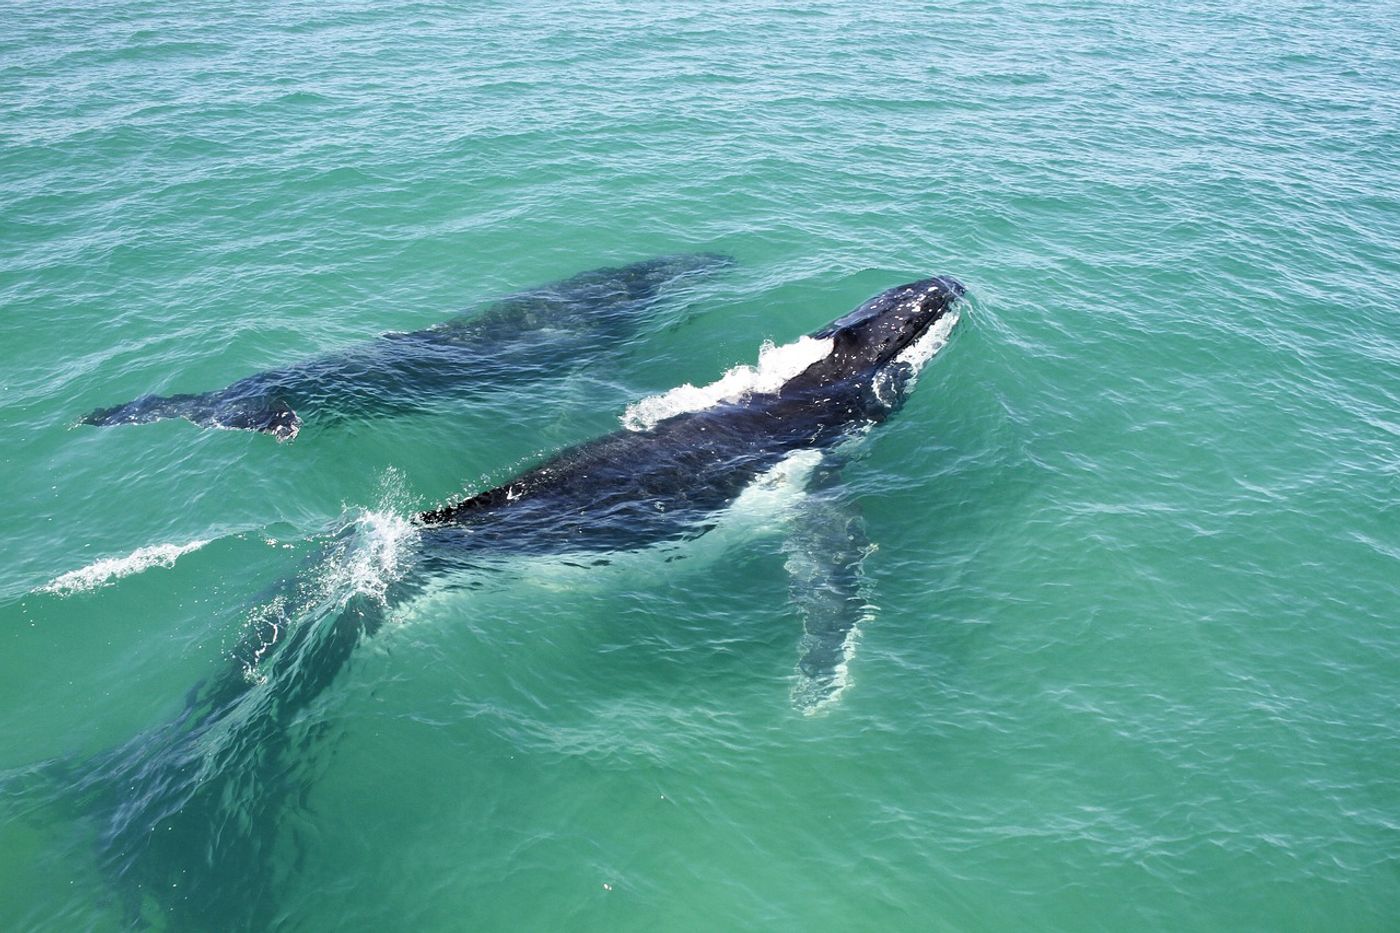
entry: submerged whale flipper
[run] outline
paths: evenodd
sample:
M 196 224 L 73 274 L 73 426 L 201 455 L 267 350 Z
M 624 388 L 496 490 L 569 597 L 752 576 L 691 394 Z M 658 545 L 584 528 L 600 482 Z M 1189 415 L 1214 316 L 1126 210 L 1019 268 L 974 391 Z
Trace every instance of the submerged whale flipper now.
M 874 549 L 866 533 L 864 520 L 857 506 L 839 484 L 839 466 L 819 471 L 791 520 L 784 546 L 790 598 L 804 621 L 795 681 L 791 696 L 794 707 L 809 715 L 818 712 L 837 700 L 848 685 L 846 666 L 853 657 L 859 624 L 869 616 L 868 587 L 863 571 L 863 561 Z
M 636 330 L 642 313 L 674 282 L 732 265 L 732 258 L 711 252 L 666 256 L 622 266 L 600 268 L 504 298 L 478 313 L 462 315 L 417 332 L 383 334 L 374 341 L 295 365 L 259 373 L 205 394 L 151 395 L 88 413 L 79 423 L 102 426 L 146 423 L 167 418 L 183 418 L 201 426 L 258 431 L 285 441 L 295 438 L 306 416 L 317 421 L 413 412 L 502 385 L 562 375 L 596 362 Z

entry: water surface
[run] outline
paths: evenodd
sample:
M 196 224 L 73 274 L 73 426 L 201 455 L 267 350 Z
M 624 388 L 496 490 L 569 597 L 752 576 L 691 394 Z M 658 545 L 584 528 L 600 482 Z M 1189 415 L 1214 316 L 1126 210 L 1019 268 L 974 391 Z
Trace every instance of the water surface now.
M 0 543 L 1 927 L 26 930 L 119 929 L 134 923 L 130 895 L 103 870 L 85 806 L 29 766 L 87 760 L 175 717 L 190 687 L 224 669 L 264 588 L 303 572 L 329 533 L 370 513 L 381 524 L 505 479 L 554 449 L 616 428 L 628 405 L 685 382 L 702 384 L 826 322 L 882 288 L 931 272 L 958 275 L 972 298 L 955 338 L 844 475 L 878 549 L 864 562 L 872 605 L 845 695 L 823 716 L 802 716 L 789 701 L 800 624 L 788 599 L 782 517 L 750 515 L 676 555 L 644 554 L 600 568 L 522 562 L 482 588 L 420 600 L 394 618 L 296 725 L 305 795 L 279 814 L 266 873 L 227 877 L 226 898 L 276 905 L 269 924 L 286 929 L 948 929 L 1388 930 L 1400 912 L 1399 462 L 1400 9 L 1389 3 L 1222 2 L 1179 10 L 1143 3 L 762 4 L 192 4 L 12 5 L 0 34 Z M 84 413 L 150 392 L 198 392 L 393 330 L 416 331 L 492 299 L 596 267 L 697 249 L 735 255 L 738 265 L 658 304 L 607 367 L 496 393 L 457 409 L 307 428 L 292 444 L 175 421 L 123 428 L 73 427 Z M 156 926 L 225 927 L 169 892 L 142 894 L 138 913 Z

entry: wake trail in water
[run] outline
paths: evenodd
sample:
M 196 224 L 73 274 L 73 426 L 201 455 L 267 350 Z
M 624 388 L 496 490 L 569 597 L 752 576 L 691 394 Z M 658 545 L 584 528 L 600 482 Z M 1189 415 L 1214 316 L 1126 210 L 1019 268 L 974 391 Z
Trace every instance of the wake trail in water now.
M 153 567 L 172 568 L 179 557 L 197 550 L 210 543 L 210 539 L 201 539 L 182 544 L 162 544 L 142 547 L 123 557 L 102 558 L 84 567 L 63 574 L 36 589 L 36 591 L 64 596 L 93 590 L 113 582 L 118 579 L 140 573 Z

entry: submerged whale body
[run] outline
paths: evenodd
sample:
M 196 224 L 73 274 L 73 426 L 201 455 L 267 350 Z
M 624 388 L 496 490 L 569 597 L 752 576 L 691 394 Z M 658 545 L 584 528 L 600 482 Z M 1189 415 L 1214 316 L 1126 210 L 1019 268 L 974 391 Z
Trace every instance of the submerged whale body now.
M 178 417 L 206 427 L 253 430 L 287 441 L 297 436 L 305 417 L 324 421 L 419 410 L 444 399 L 460 398 L 501 383 L 558 375 L 597 360 L 636 327 L 640 312 L 676 280 L 726 266 L 733 260 L 719 254 L 699 253 L 668 256 L 617 267 L 601 268 L 499 300 L 480 313 L 462 315 L 421 331 L 385 334 L 371 342 L 341 352 L 243 378 L 220 390 L 199 394 L 151 395 L 89 413 L 79 423 L 103 426 L 142 423 Z
M 379 593 L 320 591 L 296 596 L 291 586 L 269 601 L 223 674 L 193 691 L 183 715 L 86 764 L 77 785 L 97 818 L 102 864 L 126 893 L 136 923 L 146 922 L 153 898 L 167 923 L 198 928 L 267 928 L 275 919 L 279 840 L 286 806 L 304 797 L 313 774 L 306 752 L 317 726 L 307 711 L 346 668 L 357 645 L 384 625 L 390 605 L 420 593 L 429 583 L 481 567 L 495 555 L 597 553 L 640 548 L 702 534 L 750 485 L 795 455 L 822 457 L 900 407 L 921 364 L 946 340 L 963 287 L 951 278 L 936 276 L 888 290 L 806 338 L 821 352 L 778 386 L 668 417 L 639 430 L 622 430 L 566 450 L 500 486 L 416 516 L 412 524 L 416 568 Z M 840 694 L 839 679 L 862 608 L 856 589 L 864 549 L 857 522 L 827 500 L 812 512 L 804 536 L 812 546 L 791 588 L 805 622 L 793 699 L 806 712 Z M 355 547 L 353 526 L 331 544 L 342 556 Z

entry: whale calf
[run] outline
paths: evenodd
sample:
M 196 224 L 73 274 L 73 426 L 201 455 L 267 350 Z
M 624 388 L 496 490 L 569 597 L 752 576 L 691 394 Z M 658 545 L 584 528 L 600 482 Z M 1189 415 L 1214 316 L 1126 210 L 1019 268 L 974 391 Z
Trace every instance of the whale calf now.
M 198 394 L 150 395 L 88 413 L 79 423 L 104 426 L 183 418 L 205 427 L 249 430 L 269 434 L 282 441 L 294 439 L 307 417 L 322 421 L 420 410 L 445 399 L 463 398 L 497 385 L 564 374 L 597 361 L 636 328 L 640 315 L 672 282 L 731 265 L 732 259 L 714 252 L 665 256 L 622 266 L 597 269 L 499 300 L 479 313 L 468 313 L 412 333 L 387 333 L 370 342 L 301 363 L 248 376 L 220 390 Z

